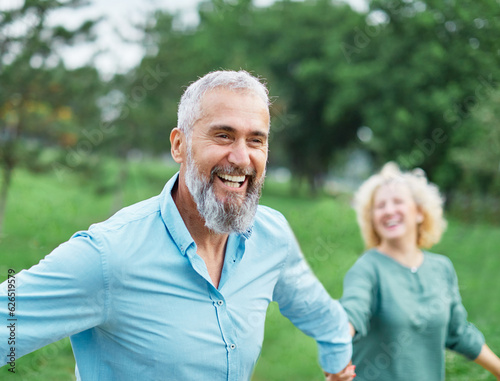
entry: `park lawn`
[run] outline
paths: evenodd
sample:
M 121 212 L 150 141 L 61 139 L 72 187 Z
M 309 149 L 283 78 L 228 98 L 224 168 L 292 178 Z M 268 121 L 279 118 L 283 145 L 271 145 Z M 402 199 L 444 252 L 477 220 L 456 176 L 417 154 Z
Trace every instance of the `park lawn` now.
M 69 238 L 75 231 L 86 229 L 90 224 L 105 219 L 112 213 L 113 195 L 96 193 L 100 188 L 69 173 L 63 176 L 53 173 L 33 175 L 19 169 L 15 174 L 8 205 L 4 234 L 0 242 L 0 280 L 5 279 L 9 268 L 19 271 L 36 263 L 59 244 Z M 289 197 L 287 185 L 266 182 L 261 203 L 280 210 L 288 219 L 313 270 L 334 298 L 340 298 L 342 291 L 342 277 L 363 250 L 354 214 L 349 206 L 350 198 L 344 195 L 333 197 L 324 195 L 314 199 L 304 196 Z M 490 346 L 496 353 L 500 353 L 500 330 L 496 322 L 500 312 L 498 271 L 500 267 L 500 226 L 468 225 L 452 220 L 443 241 L 432 250 L 447 255 L 452 259 L 458 274 L 463 301 L 469 313 L 469 319 L 483 331 Z M 276 304 L 272 303 L 269 307 L 263 348 L 252 381 L 325 380 L 318 364 L 316 346 L 313 340 L 303 334 L 281 315 Z M 0 379 L 13 380 L 61 381 L 74 380 L 74 362 L 69 339 L 64 339 L 17 360 L 15 375 L 10 374 L 7 367 L 0 368 Z M 137 164 L 131 165 L 127 184 L 122 198 L 124 206 L 158 194 L 167 180 L 176 169 L 150 162 L 147 166 Z M 489 374 L 473 363 L 449 352 L 447 356 L 447 379 L 455 381 L 494 380 Z

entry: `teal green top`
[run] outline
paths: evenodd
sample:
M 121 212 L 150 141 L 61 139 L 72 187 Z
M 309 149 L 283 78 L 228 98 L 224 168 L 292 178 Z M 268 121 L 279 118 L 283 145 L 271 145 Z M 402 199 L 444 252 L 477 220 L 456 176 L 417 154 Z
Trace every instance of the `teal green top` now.
M 341 302 L 357 332 L 353 340 L 354 345 L 353 362 L 356 366 L 357 381 L 440 381 L 445 379 L 445 348 L 449 348 L 474 360 L 479 354 L 484 343 L 484 337 L 478 329 L 467 321 L 467 314 L 460 297 L 456 273 L 450 260 L 445 256 L 425 252 L 423 262 L 419 268 L 409 268 L 373 249 L 363 254 L 346 274 Z

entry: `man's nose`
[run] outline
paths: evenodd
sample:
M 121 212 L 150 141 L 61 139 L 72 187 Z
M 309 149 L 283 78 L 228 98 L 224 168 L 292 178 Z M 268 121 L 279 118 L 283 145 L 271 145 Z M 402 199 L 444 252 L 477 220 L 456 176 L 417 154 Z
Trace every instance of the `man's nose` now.
M 236 140 L 231 146 L 228 158 L 228 161 L 232 164 L 242 168 L 248 167 L 251 163 L 250 158 L 249 148 L 244 140 Z

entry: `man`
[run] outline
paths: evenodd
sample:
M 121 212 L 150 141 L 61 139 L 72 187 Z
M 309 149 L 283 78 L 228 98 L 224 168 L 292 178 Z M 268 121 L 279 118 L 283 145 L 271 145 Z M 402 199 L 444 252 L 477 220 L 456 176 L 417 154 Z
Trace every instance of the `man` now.
M 30 270 L 19 273 L 16 278 L 17 308 L 16 313 L 18 332 L 15 354 L 20 356 L 66 336 L 70 337 L 76 361 L 77 380 L 249 380 L 261 349 L 266 310 L 272 300 L 279 302 L 281 312 L 299 328 L 316 339 L 319 346 L 321 364 L 330 380 L 351 380 L 354 374 L 349 367 L 351 348 L 347 317 L 337 301 L 332 300 L 305 263 L 292 233 L 285 220 L 279 213 L 258 204 L 266 167 L 270 118 L 267 88 L 248 73 L 219 71 L 207 75 L 191 85 L 184 94 L 179 105 L 178 126 L 171 132 L 171 152 L 181 171 L 170 179 L 160 195 L 121 210 L 108 220 L 77 233 Z M 8 358 L 10 349 L 6 344 L 9 332 L 3 329 L 0 339 L 2 360 Z M 2 318 L 7 314 L 7 301 L 3 296 L 0 307 Z M 5 282 L 0 293 L 5 295 L 8 290 Z

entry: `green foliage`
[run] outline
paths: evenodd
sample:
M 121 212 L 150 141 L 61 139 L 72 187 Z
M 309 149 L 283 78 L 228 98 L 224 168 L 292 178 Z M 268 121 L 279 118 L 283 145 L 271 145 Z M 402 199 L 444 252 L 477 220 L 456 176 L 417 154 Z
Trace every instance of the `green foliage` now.
M 496 79 L 500 75 L 497 42 L 493 36 L 500 31 L 500 23 L 496 17 L 498 6 L 495 1 L 473 2 L 451 2 L 433 1 L 417 2 L 378 0 L 370 3 L 371 10 L 384 16 L 385 22 L 377 35 L 369 40 L 369 44 L 355 57 L 360 61 L 373 61 L 373 70 L 369 71 L 363 81 L 365 89 L 369 95 L 363 107 L 364 122 L 374 130 L 375 139 L 371 147 L 375 151 L 380 162 L 397 159 L 406 168 L 421 167 L 446 191 L 456 186 L 461 174 L 456 162 L 450 160 L 450 154 L 460 135 L 467 140 L 469 135 L 462 135 L 458 130 L 476 104 L 482 102 L 491 89 L 496 87 Z
M 364 145 L 378 164 L 395 159 L 405 168 L 421 166 L 447 193 L 463 175 L 461 167 L 450 156 L 451 149 L 464 142 L 459 128 L 477 103 L 496 86 L 499 71 L 496 36 L 500 32 L 498 19 L 494 17 L 498 5 L 492 0 L 477 3 L 472 1 L 462 2 L 377 0 L 369 3 L 370 9 L 366 14 L 354 12 L 347 5 L 324 0 L 278 1 L 267 7 L 257 7 L 249 0 L 228 1 L 208 0 L 199 6 L 200 23 L 194 26 L 183 28 L 176 16 L 159 12 L 146 30 L 145 44 L 149 52 L 122 91 L 130 93 L 154 67 L 167 74 L 160 85 L 148 91 L 139 105 L 124 122 L 136 127 L 126 133 L 132 143 L 160 152 L 167 141 L 167 133 L 176 123 L 176 106 L 183 88 L 190 82 L 209 71 L 220 69 L 244 69 L 261 75 L 268 80 L 274 103 L 271 109 L 273 126 L 270 164 L 290 167 L 294 177 L 306 179 L 313 190 L 322 185 L 325 176 L 335 163 L 337 152 L 360 146 L 356 134 L 360 126 L 369 126 L 375 134 L 372 141 Z
M 454 214 L 469 220 L 482 220 L 497 223 L 500 219 L 500 201 L 498 197 L 500 190 L 500 94 L 499 90 L 488 89 L 471 109 L 469 114 L 456 131 L 453 147 L 450 151 L 449 157 L 451 162 L 460 167 L 463 174 L 461 181 L 449 195 L 450 199 L 449 205 Z
M 143 28 L 146 55 L 140 64 L 125 74 L 116 75 L 109 83 L 103 83 L 91 67 L 68 72 L 63 66 L 52 67 L 54 44 L 74 44 L 79 36 L 92 37 L 92 21 L 83 23 L 77 30 L 67 31 L 60 27 L 46 28 L 44 16 L 54 9 L 75 3 L 55 1 L 29 1 L 21 8 L 4 14 L 0 21 L 0 31 L 19 20 L 27 25 L 21 33 L 8 35 L 0 43 L 0 81 L 1 164 L 8 169 L 22 162 L 39 171 L 49 162 L 41 160 L 40 152 L 55 144 L 64 148 L 54 165 L 63 173 L 79 169 L 89 178 L 102 179 L 106 172 L 103 163 L 106 156 L 125 158 L 132 153 L 161 154 L 168 150 L 170 130 L 175 127 L 178 101 L 187 84 L 210 71 L 220 69 L 244 69 L 267 78 L 273 100 L 270 165 L 290 167 L 296 180 L 306 180 L 313 191 L 321 187 L 327 174 L 338 164 L 339 153 L 360 147 L 369 151 L 377 166 L 389 160 L 396 160 L 404 167 L 420 166 L 448 194 L 459 184 L 465 188 L 476 183 L 482 191 L 494 195 L 499 182 L 463 163 L 466 158 L 464 149 L 475 131 L 468 122 L 477 106 L 488 103 L 489 94 L 496 88 L 500 71 L 497 37 L 500 27 L 495 0 L 478 2 L 378 0 L 369 2 L 369 12 L 357 13 L 344 3 L 325 0 L 277 1 L 266 7 L 258 7 L 250 0 L 207 0 L 199 4 L 199 24 L 186 26 L 177 15 L 157 11 Z M 370 142 L 360 143 L 356 133 L 361 126 L 368 126 L 374 134 Z M 120 187 L 127 175 L 124 171 L 109 188 Z M 29 138 L 30 147 L 23 147 Z M 488 127 L 492 121 L 483 122 Z
M 363 22 L 363 17 L 345 5 L 333 5 L 329 1 L 279 2 L 265 8 L 254 7 L 250 0 L 233 1 L 207 1 L 202 3 L 199 10 L 200 24 L 189 29 L 177 27 L 175 17 L 157 12 L 154 25 L 146 29 L 146 43 L 154 54 L 144 58 L 136 73 L 136 80 L 146 74 L 152 68 L 160 67 L 168 76 L 162 84 L 148 92 L 140 106 L 129 121 L 145 127 L 156 142 L 148 146 L 163 149 L 165 126 L 175 127 L 176 106 L 183 88 L 198 77 L 210 71 L 220 69 L 246 70 L 262 76 L 268 80 L 274 102 L 271 111 L 274 125 L 273 142 L 274 148 L 270 155 L 270 163 L 290 166 L 295 176 L 308 178 L 311 186 L 320 185 L 320 181 L 327 171 L 334 152 L 352 141 L 361 122 L 357 105 L 359 94 L 353 93 L 351 83 L 341 73 L 347 73 L 349 64 L 343 58 L 339 44 L 342 39 L 352 34 L 352 29 Z
M 77 230 L 85 229 L 92 223 L 105 219 L 110 215 L 111 195 L 98 196 L 94 191 L 94 185 L 81 180 L 76 174 L 69 174 L 61 180 L 55 173 L 31 174 L 19 169 L 13 179 L 13 191 L 16 195 L 10 206 L 0 253 L 0 277 L 5 278 L 9 267 L 17 271 L 35 264 L 60 243 L 66 240 Z M 363 246 L 349 202 L 349 197 L 343 196 L 335 199 L 325 196 L 313 200 L 305 196 L 293 197 L 286 194 L 287 184 L 267 182 L 261 203 L 278 209 L 287 217 L 313 270 L 334 298 L 341 297 L 343 276 L 362 251 Z M 500 353 L 500 333 L 497 322 L 500 311 L 500 304 L 494 296 L 500 294 L 500 283 L 497 276 L 500 260 L 497 254 L 500 243 L 499 228 L 482 224 L 466 224 L 451 220 L 443 241 L 432 250 L 451 257 L 458 274 L 461 293 L 471 321 L 484 333 L 488 344 L 496 353 Z M 314 340 L 304 335 L 280 314 L 276 305 L 271 303 L 268 312 L 263 349 L 253 377 L 253 381 L 308 380 L 324 380 L 317 359 L 317 352 Z M 16 380 L 74 380 L 74 363 L 69 342 L 65 339 L 17 360 L 17 375 L 7 374 L 7 367 L 0 368 L 0 378 Z M 177 170 L 157 161 L 131 164 L 124 192 L 124 203 L 128 204 L 159 194 L 165 181 Z M 494 378 L 475 364 L 453 354 L 447 354 L 447 379 L 468 381 L 473 380 L 494 380 Z M 117 163 L 110 163 L 108 170 L 112 172 Z
M 50 147 L 66 147 L 75 145 L 79 129 L 95 123 L 100 114 L 96 102 L 101 84 L 95 68 L 84 68 L 68 72 L 61 63 L 57 64 L 56 47 L 92 38 L 91 30 L 94 23 L 89 21 L 71 32 L 59 26 L 53 27 L 47 26 L 46 19 L 52 11 L 66 7 L 77 7 L 82 0 L 54 1 L 29 1 L 21 2 L 18 8 L 9 9 L 2 12 L 0 19 L 0 165 L 2 180 L 0 184 L 0 235 L 2 231 L 2 225 L 8 191 L 13 171 L 17 166 L 25 166 L 37 171 L 46 169 L 51 163 L 40 160 L 43 151 Z
M 480 190 L 487 191 L 490 186 L 494 187 L 499 186 L 494 182 L 500 177 L 500 88 L 495 91 L 490 91 L 485 94 L 485 98 L 472 109 L 469 117 L 461 127 L 461 140 L 462 144 L 453 149 L 451 153 L 451 159 L 463 168 L 464 172 L 485 175 L 490 179 L 489 183 L 484 184 L 480 184 Z M 490 193 L 498 192 L 500 188 L 496 188 Z
M 270 81 L 275 84 L 272 88 L 280 101 L 285 105 L 281 107 L 285 115 L 279 115 L 282 126 L 276 136 L 284 147 L 287 165 L 292 169 L 295 177 L 302 177 L 307 179 L 312 190 L 322 185 L 324 176 L 327 172 L 335 152 L 343 149 L 355 139 L 357 129 L 363 124 L 356 103 L 360 101 L 359 88 L 352 86 L 356 79 L 341 49 L 341 42 L 350 37 L 354 29 L 363 23 L 363 16 L 354 12 L 346 5 L 334 5 L 327 1 L 316 1 L 294 2 L 284 1 L 276 3 L 265 12 L 261 12 L 260 22 L 263 26 L 260 37 L 262 50 L 268 53 L 266 57 Z

